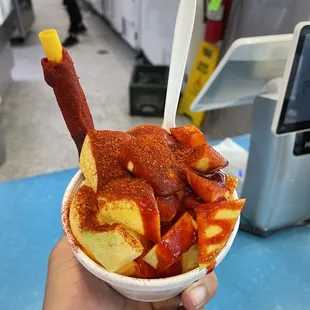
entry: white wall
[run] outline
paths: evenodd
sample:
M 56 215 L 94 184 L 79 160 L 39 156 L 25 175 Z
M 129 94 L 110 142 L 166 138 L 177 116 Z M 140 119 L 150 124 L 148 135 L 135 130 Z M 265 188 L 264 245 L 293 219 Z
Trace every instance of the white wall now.
M 141 12 L 142 16 L 141 25 L 141 42 L 140 40 L 141 47 L 146 55 L 154 65 L 168 65 L 170 61 L 174 28 L 178 8 L 179 0 L 141 0 Z M 199 46 L 199 43 L 203 40 L 204 36 L 203 11 L 203 0 L 198 0 L 193 36 L 189 53 L 188 63 L 187 67 L 190 68 L 192 64 Z
M 2 25 L 2 24 L 8 16 L 12 9 L 12 1 L 10 0 L 0 0 L 0 25 Z
M 154 65 L 169 64 L 171 53 L 173 35 L 174 25 L 176 17 L 179 0 L 142 0 L 141 3 L 142 8 L 141 13 L 142 13 L 141 28 L 141 41 L 140 41 L 142 49 L 146 55 Z
M 190 70 L 192 66 L 197 52 L 199 48 L 200 42 L 204 40 L 205 28 L 205 26 L 203 22 L 203 0 L 197 0 L 197 7 L 196 11 L 195 22 L 193 32 L 190 49 L 189 52 L 187 66 L 187 70 Z

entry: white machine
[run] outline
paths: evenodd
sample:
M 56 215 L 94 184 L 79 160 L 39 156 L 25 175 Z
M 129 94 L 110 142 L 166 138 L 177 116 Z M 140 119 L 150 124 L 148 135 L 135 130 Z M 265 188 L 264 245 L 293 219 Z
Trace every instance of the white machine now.
M 275 111 L 275 115 L 272 126 L 273 132 L 278 135 L 287 134 L 294 132 L 304 132 L 310 130 L 310 22 L 298 24 L 295 29 L 291 48 L 284 74 L 282 86 L 279 90 L 279 99 Z
M 310 65 L 310 23 L 299 23 L 295 29 L 293 35 L 283 35 L 242 39 L 235 41 L 193 104 L 192 111 L 203 111 L 254 102 L 251 139 L 246 173 L 242 195 L 247 201 L 243 213 L 243 228 L 261 235 L 267 235 L 280 229 L 297 225 L 309 224 L 310 214 Z

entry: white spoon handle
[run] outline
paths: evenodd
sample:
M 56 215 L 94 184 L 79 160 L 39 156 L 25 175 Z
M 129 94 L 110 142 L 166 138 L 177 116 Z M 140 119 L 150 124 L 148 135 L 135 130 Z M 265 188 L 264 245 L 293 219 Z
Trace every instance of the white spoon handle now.
M 172 50 L 168 82 L 165 104 L 164 118 L 162 127 L 167 130 L 171 128 L 175 127 L 175 120 L 178 103 L 183 80 L 184 73 L 188 54 L 191 40 L 195 17 L 197 0 L 180 0 L 175 26 Z

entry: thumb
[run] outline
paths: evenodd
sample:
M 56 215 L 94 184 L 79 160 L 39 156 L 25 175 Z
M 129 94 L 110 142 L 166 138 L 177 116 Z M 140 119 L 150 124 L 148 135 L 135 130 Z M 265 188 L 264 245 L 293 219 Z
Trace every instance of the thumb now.
M 177 310 L 181 303 L 181 300 L 180 296 L 177 296 L 168 300 L 152 303 L 153 309 L 156 310 Z
M 193 310 L 200 309 L 211 300 L 214 296 L 217 290 L 218 282 L 215 272 L 211 272 L 211 273 L 205 276 L 201 279 L 193 284 L 184 291 L 181 296 L 182 302 L 185 309 L 189 310 Z

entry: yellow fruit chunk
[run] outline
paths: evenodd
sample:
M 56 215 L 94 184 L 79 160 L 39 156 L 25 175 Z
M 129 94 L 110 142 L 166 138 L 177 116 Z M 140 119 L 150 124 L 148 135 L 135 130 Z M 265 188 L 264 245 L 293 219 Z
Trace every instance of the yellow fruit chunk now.
M 197 239 L 197 225 L 190 214 L 186 211 L 180 218 L 168 231 L 163 237 L 160 243 L 156 244 L 146 255 L 143 259 L 150 265 L 160 273 L 161 273 L 175 262 L 196 243 Z
M 147 182 L 141 179 L 135 179 L 130 177 L 112 181 L 99 191 L 97 195 L 99 211 L 97 217 L 100 223 L 108 222 L 111 223 L 118 223 L 138 233 L 155 242 L 160 242 L 160 216 L 153 190 Z
M 202 173 L 210 173 L 220 169 L 224 168 L 228 165 L 228 161 L 220 154 L 210 145 L 208 144 L 204 144 L 204 145 L 197 147 L 196 147 L 191 156 L 192 157 L 191 164 L 190 166 L 195 170 Z
M 184 145 L 191 147 L 195 147 L 204 145 L 206 143 L 205 138 L 203 134 L 196 126 L 192 125 L 186 125 L 180 127 L 172 128 L 170 129 L 171 133 L 176 139 L 178 142 Z
M 225 245 L 231 233 L 245 203 L 245 199 L 241 199 L 239 200 L 217 202 L 199 205 L 195 210 L 197 215 L 198 235 L 199 266 L 201 269 L 206 268 L 211 269 L 216 258 Z
M 101 264 L 109 271 L 113 272 L 119 269 L 141 255 L 143 251 L 143 247 L 138 237 L 136 236 L 124 227 L 118 224 L 111 225 L 107 224 L 100 225 L 97 220 L 97 202 L 95 193 L 90 187 L 83 185 L 76 193 L 70 207 L 70 224 L 73 235 L 88 255 Z
M 133 137 L 126 133 L 118 131 L 100 130 L 92 130 L 88 132 L 83 144 L 80 156 L 80 167 L 88 183 L 92 188 L 96 192 L 111 181 L 123 177 L 130 176 L 130 173 L 125 169 L 120 166 L 118 159 L 119 152 L 121 147 L 124 142 L 133 138 Z
M 234 192 L 238 184 L 238 179 L 235 177 L 227 175 L 226 180 L 226 189 L 228 190 L 229 194 L 227 197 L 227 200 L 231 200 L 233 198 Z

